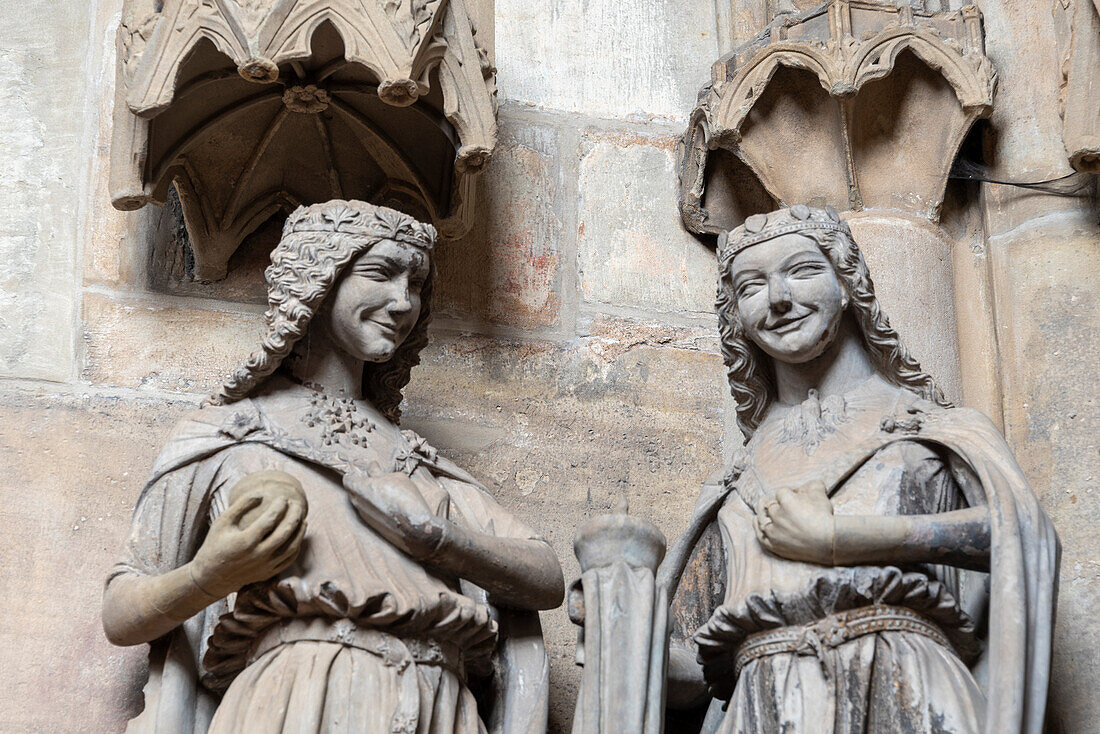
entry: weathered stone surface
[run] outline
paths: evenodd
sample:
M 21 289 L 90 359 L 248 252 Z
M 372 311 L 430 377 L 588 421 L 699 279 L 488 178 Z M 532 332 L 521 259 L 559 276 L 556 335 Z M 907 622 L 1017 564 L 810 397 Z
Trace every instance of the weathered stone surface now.
M 489 161 L 496 139 L 495 71 L 484 48 L 479 47 L 464 3 L 377 4 L 334 0 L 322 6 L 310 2 L 193 4 L 183 0 L 124 0 L 117 39 L 117 79 L 111 147 L 110 197 L 117 208 L 131 212 L 151 202 L 163 204 L 172 185 L 179 191 L 199 281 L 223 279 L 229 258 L 248 235 L 280 210 L 332 199 L 359 199 L 410 210 L 457 237 L 470 229 L 473 213 L 472 177 Z
M 511 342 L 459 333 L 436 334 L 409 386 L 405 422 L 477 476 L 505 506 L 540 529 L 557 552 L 569 580 L 580 573 L 571 549 L 574 535 L 584 520 L 612 509 L 623 494 L 629 499 L 632 513 L 656 523 L 669 538 L 676 538 L 686 523 L 703 479 L 718 466 L 723 420 L 724 371 L 719 356 L 683 332 L 676 334 L 635 324 L 606 322 L 592 327 L 593 334 L 565 347 L 547 343 Z M 563 608 L 542 614 L 552 669 L 551 732 L 569 732 L 579 673 L 573 662 L 576 631 Z
M 246 312 L 163 304 L 147 300 L 116 300 L 94 293 L 86 293 L 83 303 L 83 325 L 84 362 L 81 378 L 99 385 L 152 388 L 190 393 L 211 391 L 218 385 L 221 378 L 246 357 L 259 342 L 263 317 L 258 311 Z
M 1065 732 L 1089 732 L 1100 717 L 1100 704 L 1095 695 L 1095 682 L 1100 676 L 1100 663 L 1094 655 L 1100 644 L 1095 611 L 1100 604 L 1100 546 L 1095 531 L 1095 518 L 1100 515 L 1100 493 L 1096 488 L 1100 465 L 1097 438 L 1100 434 L 1100 415 L 1094 379 L 1100 346 L 1100 260 L 1096 221 L 1084 215 L 1048 217 L 989 240 L 996 294 L 1003 381 L 1006 434 L 1024 470 L 1061 536 L 1063 551 L 1054 646 L 1051 712 L 1060 720 Z
M 94 99 L 98 90 L 86 88 L 85 76 L 79 72 L 88 52 L 88 20 L 93 9 L 88 3 L 73 7 L 44 29 L 42 18 L 59 15 L 54 3 L 36 1 L 6 6 L 0 13 L 0 96 L 6 101 L 0 135 L 0 259 L 5 265 L 0 281 L 0 375 L 63 380 L 72 376 L 75 266 L 79 230 L 80 192 L 86 173 L 82 120 L 87 95 Z
M 116 560 L 121 540 L 126 537 L 133 507 L 159 446 L 175 420 L 194 404 L 161 399 L 74 395 L 32 394 L 8 389 L 0 393 L 0 451 L 5 469 L 0 488 L 1 519 L 6 549 L 0 568 L 0 581 L 9 592 L 0 596 L 0 656 L 6 684 L 0 698 L 0 730 L 7 732 L 62 732 L 94 734 L 123 731 L 126 720 L 140 711 L 145 671 L 146 646 L 124 649 L 110 646 L 103 634 L 99 618 L 104 576 Z
M 671 539 L 680 531 L 664 518 L 685 518 L 707 467 L 717 466 L 718 435 L 736 436 L 719 360 L 704 331 L 662 325 L 660 312 L 711 313 L 714 288 L 713 255 L 676 227 L 666 123 L 656 122 L 652 135 L 588 133 L 582 151 L 587 190 L 574 188 L 575 149 L 561 144 L 593 122 L 584 115 L 685 117 L 717 51 L 710 8 L 646 0 L 639 4 L 570 0 L 542 6 L 497 0 L 501 96 L 518 104 L 579 114 L 529 112 L 546 124 L 507 125 L 485 184 L 505 204 L 480 207 L 500 237 L 460 265 L 441 251 L 440 313 L 533 329 L 566 329 L 556 297 L 569 304 L 571 268 L 585 267 L 579 295 L 601 308 L 647 309 L 654 318 L 645 324 L 581 312 L 577 343 L 566 346 L 439 333 L 409 388 L 417 409 L 408 419 L 492 487 L 513 510 L 546 529 L 561 559 L 572 563 L 571 537 L 581 518 L 613 506 L 620 483 L 631 488 L 634 510 L 656 520 Z M 150 236 L 106 204 L 105 165 L 114 28 L 121 0 L 107 0 L 58 12 L 55 3 L 30 0 L 0 9 L 0 86 L 8 103 L 0 117 L 0 251 L 8 265 L 0 285 L 0 374 L 70 380 L 74 374 L 96 383 L 201 392 L 253 345 L 260 316 L 255 308 L 106 291 L 150 288 L 139 257 Z M 126 398 L 29 395 L 9 390 L 0 396 L 0 464 L 9 469 L 0 485 L 0 527 L 13 551 L 0 567 L 10 593 L 0 603 L 0 660 L 11 684 L 0 696 L 0 731 L 118 731 L 139 707 L 144 651 L 110 649 L 98 630 L 100 583 L 126 532 L 127 516 L 156 449 L 185 404 L 121 390 Z M 1096 233 L 1083 225 L 1058 229 L 1063 213 L 1090 209 L 1091 191 L 1069 198 L 986 185 L 983 224 L 997 238 L 987 250 L 995 266 L 1009 438 L 1063 537 L 1065 551 L 1052 705 L 1069 731 L 1086 731 L 1099 718 L 1096 607 L 1095 484 L 1097 419 L 1091 384 L 1096 345 Z M 1067 5 L 982 2 L 990 54 L 1001 77 L 985 158 L 995 177 L 1031 181 L 1066 174 L 1057 111 L 1062 45 L 1055 32 Z M 932 313 L 942 308 L 943 243 L 924 253 L 905 251 L 906 272 L 890 287 L 891 259 L 872 263 L 887 310 L 908 337 L 926 316 L 892 300 L 923 279 L 923 267 L 937 273 Z M 567 730 L 577 676 L 572 661 L 574 631 L 558 611 L 546 615 L 555 661 L 555 731 Z M 745 39 L 766 22 L 764 3 L 718 9 Z M 185 283 L 164 291 L 205 297 L 254 298 L 256 280 L 234 293 Z M 97 287 L 86 298 L 87 329 L 74 321 L 79 280 Z M 945 384 L 936 355 L 913 349 Z M 580 264 L 573 264 L 572 230 L 579 223 Z M 85 363 L 74 368 L 72 344 L 85 348 Z
M 578 266 L 581 294 L 585 301 L 626 306 L 655 311 L 713 314 L 717 269 L 713 250 L 684 230 L 676 214 L 675 139 L 589 131 L 582 143 L 584 147 L 579 171 Z
M 712 150 L 724 148 L 749 167 L 776 202 L 831 205 L 840 210 L 893 209 L 937 219 L 948 172 L 965 135 L 978 118 L 990 115 L 997 74 L 984 55 L 980 15 L 972 4 L 951 13 L 929 13 L 924 6 L 883 3 L 855 4 L 832 0 L 815 13 L 779 16 L 750 42 L 715 62 L 710 82 L 702 88 L 685 136 L 681 173 L 681 213 L 689 230 L 714 234 L 741 224 L 711 218 L 730 206 L 706 196 L 708 159 Z M 709 167 L 729 165 L 718 158 Z
M 496 64 L 499 70 L 498 83 L 502 97 L 525 104 L 603 117 L 650 116 L 685 118 L 718 50 L 714 6 L 709 3 L 681 3 L 664 0 L 639 0 L 633 3 L 616 0 L 559 0 L 549 3 L 533 3 L 522 0 L 496 0 Z
M 540 527 L 565 563 L 567 579 L 577 574 L 571 548 L 574 532 L 584 519 L 612 508 L 623 493 L 630 499 L 633 512 L 658 524 L 669 537 L 677 536 L 694 503 L 700 482 L 718 463 L 724 388 L 720 359 L 701 334 L 627 322 L 597 320 L 589 336 L 568 347 L 542 343 L 519 343 L 454 333 L 435 335 L 408 389 L 410 407 L 405 422 L 484 481 L 506 507 Z M 37 396 L 10 392 L 0 395 L 0 452 L 11 461 L 8 479 L 0 485 L 12 547 L 20 549 L 16 562 L 0 566 L 8 584 L 36 579 L 28 592 L 0 601 L 0 658 L 26 661 L 9 681 L 24 695 L 6 696 L 0 708 L 0 729 L 87 732 L 119 731 L 141 705 L 145 650 L 110 648 L 98 627 L 102 577 L 116 557 L 139 488 L 161 443 L 176 419 L 195 404 L 149 397 Z M 568 731 L 578 674 L 573 664 L 574 629 L 561 609 L 544 614 L 555 680 L 552 732 Z M 32 691 L 49 690 L 57 705 L 45 708 L 22 706 Z M 57 656 L 44 651 L 79 647 L 80 656 Z M 70 712 L 78 706 L 88 713 L 74 726 Z M 58 597 L 58 578 L 72 579 Z M 41 625 L 42 614 L 52 615 L 57 624 Z
M 987 136 L 985 160 L 990 164 L 992 178 L 1003 180 L 1035 181 L 1071 173 L 1062 139 L 1062 121 L 1059 114 L 1063 63 L 1067 39 L 1059 39 L 1056 26 L 1066 23 L 1067 5 L 1050 6 L 1033 0 L 977 0 L 985 25 L 986 51 L 998 73 L 997 97 L 990 121 L 993 133 Z
M 527 328 L 552 326 L 558 322 L 561 303 L 561 178 L 559 132 L 547 126 L 506 121 L 490 167 L 481 175 L 479 196 L 492 215 L 479 219 L 471 233 L 459 241 L 443 241 L 436 248 L 437 281 L 435 309 L 444 315 L 475 318 Z

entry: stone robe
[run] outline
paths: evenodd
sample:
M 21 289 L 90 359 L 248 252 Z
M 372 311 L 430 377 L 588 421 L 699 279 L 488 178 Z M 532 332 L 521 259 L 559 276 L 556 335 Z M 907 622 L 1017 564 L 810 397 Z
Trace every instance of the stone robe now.
M 342 474 L 355 470 L 374 475 L 406 471 L 436 513 L 478 532 L 513 538 L 538 539 L 537 533 L 502 508 L 464 472 L 440 457 L 417 435 L 396 428 L 365 404 L 332 400 L 276 376 L 253 397 L 227 406 L 204 408 L 179 423 L 165 447 L 135 511 L 127 556 L 112 574 L 160 574 L 191 559 L 211 520 L 226 507 L 229 489 L 246 474 L 263 469 L 285 470 L 301 482 L 310 506 L 307 531 L 299 557 L 274 579 L 248 586 L 189 621 L 172 637 L 167 651 L 155 644 L 145 712 L 131 723 L 129 732 L 258 732 L 374 732 L 418 734 L 477 734 L 486 730 L 469 679 L 496 679 L 499 702 L 493 730 L 536 731 L 544 725 L 546 661 L 531 615 L 504 615 L 489 605 L 483 591 L 458 580 L 438 577 L 391 545 L 361 521 L 342 485 Z M 518 649 L 498 648 L 498 621 L 525 641 Z M 518 688 L 504 679 L 525 676 Z
M 696 649 L 714 700 L 702 729 L 708 732 L 791 732 L 851 734 L 858 732 L 1038 732 L 1046 684 L 1058 550 L 1056 536 L 995 429 L 973 411 L 937 408 L 876 377 L 859 389 L 844 396 L 773 411 L 721 482 L 708 482 L 689 530 L 670 554 L 660 577 L 671 584 L 683 574 L 672 615 L 681 624 L 678 641 Z M 825 480 L 837 514 L 932 514 L 980 504 L 990 506 L 993 545 L 991 575 L 926 564 L 826 567 L 786 560 L 764 550 L 753 531 L 752 518 L 780 487 L 794 487 L 813 479 Z M 952 643 L 949 647 L 911 632 L 878 632 L 820 649 L 817 654 L 780 653 L 752 660 L 736 678 L 732 660 L 740 642 L 752 633 L 816 621 L 828 615 L 875 604 L 909 607 L 937 625 Z

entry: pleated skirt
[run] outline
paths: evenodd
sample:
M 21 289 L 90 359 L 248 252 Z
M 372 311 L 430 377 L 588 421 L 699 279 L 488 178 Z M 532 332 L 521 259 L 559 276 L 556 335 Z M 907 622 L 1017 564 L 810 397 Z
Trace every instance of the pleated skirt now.
M 924 636 L 903 632 L 883 632 L 866 635 L 825 651 L 822 657 L 785 653 L 763 657 L 749 663 L 741 672 L 731 701 L 716 731 L 723 734 L 979 734 L 985 717 L 986 697 L 963 662 L 949 649 Z
M 279 646 L 260 657 L 233 680 L 215 714 L 208 734 L 486 734 L 473 695 L 454 672 L 441 667 L 412 663 L 402 666 L 388 664 L 383 658 L 362 649 L 331 642 L 299 641 Z

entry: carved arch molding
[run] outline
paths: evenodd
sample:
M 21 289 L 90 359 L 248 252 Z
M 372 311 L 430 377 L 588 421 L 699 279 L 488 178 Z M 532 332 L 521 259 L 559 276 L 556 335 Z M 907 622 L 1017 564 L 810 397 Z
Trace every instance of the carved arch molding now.
M 461 236 L 472 224 L 475 178 L 488 162 L 496 142 L 495 70 L 479 38 L 466 0 L 126 0 L 117 38 L 118 65 L 110 183 L 113 204 L 120 210 L 135 210 L 149 203 L 163 204 L 175 184 L 195 259 L 196 280 L 224 278 L 228 261 L 245 237 L 279 211 L 334 198 L 354 198 L 391 206 L 436 224 L 445 236 Z
M 991 114 L 997 75 L 984 51 L 980 12 L 974 5 L 949 13 L 927 13 L 906 3 L 896 5 L 863 0 L 832 0 L 811 10 L 778 18 L 760 36 L 712 65 L 712 81 L 702 89 L 681 142 L 680 209 L 686 227 L 697 234 L 714 234 L 737 227 L 750 214 L 798 203 L 829 204 L 842 210 L 893 209 L 937 220 L 950 167 L 965 136 L 976 121 Z

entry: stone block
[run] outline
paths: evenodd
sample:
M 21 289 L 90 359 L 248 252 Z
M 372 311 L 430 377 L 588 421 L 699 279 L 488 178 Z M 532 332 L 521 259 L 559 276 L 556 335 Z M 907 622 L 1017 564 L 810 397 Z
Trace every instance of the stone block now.
M 683 3 L 670 0 L 639 0 L 633 3 L 616 0 L 557 0 L 540 4 L 515 0 L 496 0 L 496 62 L 500 94 L 506 99 L 523 104 L 585 114 L 598 117 L 658 116 L 686 119 L 699 88 L 709 80 L 709 66 L 718 55 L 715 8 L 713 3 Z
M 178 416 L 194 405 L 186 402 L 87 396 L 34 395 L 8 390 L 0 394 L 0 450 L 5 470 L 0 486 L 0 525 L 6 548 L 0 570 L 0 582 L 8 592 L 0 595 L 0 658 L 3 662 L 4 686 L 0 694 L 0 732 L 122 733 L 126 721 L 141 710 L 148 647 L 115 648 L 106 641 L 100 622 L 101 597 L 106 574 L 121 555 L 133 507 L 160 445 Z
M 404 422 L 484 482 L 497 499 L 541 531 L 561 558 L 568 583 L 580 574 L 571 546 L 577 529 L 587 519 L 612 509 L 622 495 L 628 499 L 632 513 L 657 523 L 672 543 L 686 525 L 702 482 L 719 464 L 723 424 L 724 368 L 703 330 L 671 329 L 658 325 L 597 318 L 584 328 L 589 334 L 567 345 L 505 341 L 458 333 L 437 334 L 411 379 Z M 569 732 L 579 676 L 573 658 L 577 631 L 562 608 L 542 614 L 551 662 L 551 732 Z
M 98 96 L 90 110 L 96 125 L 93 155 L 90 164 L 90 177 L 87 194 L 93 205 L 88 207 L 84 222 L 83 279 L 84 284 L 127 285 L 135 283 L 139 269 L 135 256 L 140 254 L 146 240 L 146 229 L 150 218 L 146 211 L 139 214 L 117 211 L 110 203 L 110 143 L 112 134 L 115 73 L 115 37 L 120 17 L 117 13 L 121 2 L 103 2 L 95 5 L 97 15 L 94 39 L 97 43 L 89 63 L 94 64 L 93 77 L 98 84 Z
M 717 275 L 714 251 L 683 229 L 677 209 L 677 192 L 675 138 L 590 132 L 585 136 L 579 174 L 578 261 L 581 294 L 585 301 L 662 312 L 713 314 Z
M 0 283 L 0 376 L 64 380 L 72 376 L 75 272 L 81 193 L 84 184 L 86 154 L 83 147 L 85 99 L 96 98 L 97 90 L 80 72 L 88 52 L 88 30 L 92 4 L 77 4 L 60 14 L 53 3 L 32 0 L 18 4 L 6 4 L 0 12 L 0 97 L 6 101 L 0 131 L 0 260 L 5 264 Z
M 84 361 L 81 378 L 95 384 L 137 388 L 141 387 L 191 393 L 211 391 L 219 384 L 219 380 L 258 346 L 263 324 L 259 311 L 233 311 L 166 303 L 162 300 L 115 300 L 96 293 L 86 293 L 83 302 L 83 327 Z
M 435 305 L 438 313 L 527 328 L 554 326 L 558 322 L 561 305 L 561 184 L 559 133 L 551 127 L 504 120 L 499 141 L 489 168 L 481 175 L 478 197 L 485 216 L 479 217 L 472 231 L 459 241 L 442 241 L 436 249 L 437 278 Z
M 1095 531 L 1095 518 L 1100 516 L 1100 451 L 1096 442 L 1100 432 L 1100 414 L 1095 385 L 1096 362 L 1100 347 L 1100 252 L 1096 245 L 1100 233 L 1095 225 L 1067 215 L 1060 220 L 1049 218 L 988 241 L 995 288 L 1003 382 L 1005 431 L 1020 464 L 1058 531 L 1063 549 L 1055 635 L 1050 710 L 1060 721 L 1062 732 L 1090 731 L 1100 716 L 1100 702 L 1094 694 L 1100 668 L 1095 652 L 1100 646 L 1100 629 L 1095 621 L 1100 599 L 1100 543 Z

